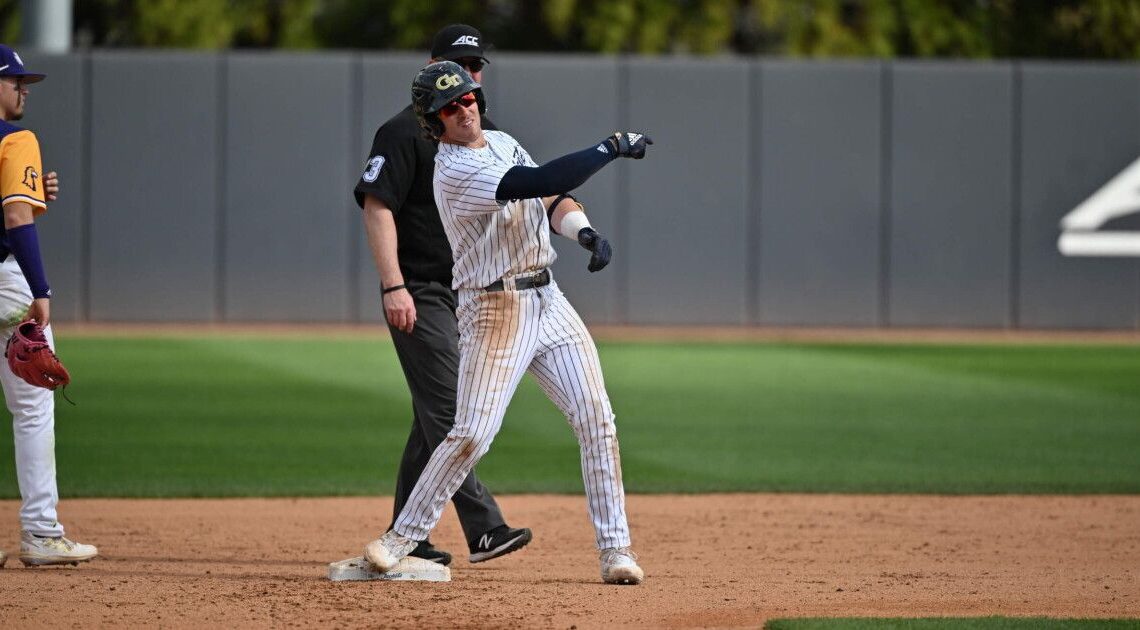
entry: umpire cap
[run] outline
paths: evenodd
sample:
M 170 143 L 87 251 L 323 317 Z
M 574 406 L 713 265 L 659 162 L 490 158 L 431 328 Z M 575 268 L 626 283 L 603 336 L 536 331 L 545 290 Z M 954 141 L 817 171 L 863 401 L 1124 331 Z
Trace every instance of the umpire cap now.
M 16 51 L 6 45 L 0 44 L 0 76 L 8 76 L 20 78 L 26 83 L 33 83 L 41 81 L 47 76 L 43 74 L 27 72 L 25 68 L 22 60 Z
M 486 63 L 490 63 L 485 56 L 485 49 L 482 33 L 473 27 L 465 24 L 452 24 L 441 29 L 433 38 L 431 49 L 431 58 L 443 60 L 455 60 L 473 57 L 482 59 Z
M 474 93 L 480 114 L 484 114 L 487 108 L 481 87 L 463 67 L 452 61 L 442 61 L 429 64 L 418 72 L 412 84 L 412 105 L 422 129 L 431 140 L 437 140 L 442 136 L 444 129 L 439 117 L 439 111 L 446 105 L 468 93 Z

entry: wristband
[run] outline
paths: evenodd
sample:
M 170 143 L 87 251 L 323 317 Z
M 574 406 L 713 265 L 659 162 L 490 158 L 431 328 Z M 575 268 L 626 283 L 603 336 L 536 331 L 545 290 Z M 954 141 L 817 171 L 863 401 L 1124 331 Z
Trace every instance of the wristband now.
M 34 299 L 50 298 L 52 292 L 47 282 L 41 258 L 36 228 L 33 222 L 6 230 L 9 250 L 16 260 L 28 284 Z
M 385 288 L 382 289 L 382 295 L 402 289 L 406 289 L 406 284 L 399 284 L 391 287 Z
M 566 213 L 561 222 L 559 233 L 572 240 L 578 241 L 578 235 L 581 230 L 592 227 L 586 215 L 583 211 L 579 210 Z

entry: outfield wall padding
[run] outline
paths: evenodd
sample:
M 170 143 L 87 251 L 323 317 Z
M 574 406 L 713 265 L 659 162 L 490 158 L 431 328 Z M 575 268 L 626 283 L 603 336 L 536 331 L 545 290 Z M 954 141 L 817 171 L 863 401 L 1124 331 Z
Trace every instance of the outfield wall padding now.
M 578 190 L 596 226 L 614 243 L 614 261 L 603 273 L 586 273 L 587 253 L 567 239 L 557 239 L 556 278 L 588 322 L 611 324 L 1140 329 L 1140 260 L 1062 257 L 1056 246 L 1061 218 L 1140 155 L 1140 67 L 1130 63 L 851 61 L 521 54 L 498 52 L 484 74 L 491 118 L 518 137 L 540 163 L 591 144 L 619 127 L 646 131 L 657 141 L 644 162 L 621 160 Z M 381 322 L 378 282 L 352 193 L 377 125 L 403 107 L 423 54 L 363 52 L 173 52 L 96 50 L 65 55 L 25 54 L 29 68 L 45 70 L 49 80 L 33 86 L 24 122 L 41 137 L 46 170 L 60 171 L 63 196 L 39 222 L 55 297 L 53 314 L 59 321 Z

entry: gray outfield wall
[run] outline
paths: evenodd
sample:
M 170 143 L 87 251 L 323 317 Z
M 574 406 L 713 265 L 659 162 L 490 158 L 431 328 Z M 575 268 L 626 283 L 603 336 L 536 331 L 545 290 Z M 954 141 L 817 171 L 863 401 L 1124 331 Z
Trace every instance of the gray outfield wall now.
M 593 323 L 1140 329 L 1140 258 L 1065 258 L 1055 247 L 1061 217 L 1140 155 L 1140 65 L 1053 63 L 806 62 L 775 60 L 537 56 L 500 53 L 486 72 L 490 114 L 499 126 L 513 133 L 540 163 L 594 142 L 616 129 L 646 130 L 657 142 L 644 162 L 623 160 L 605 169 L 579 191 L 596 227 L 614 242 L 615 262 L 597 275 L 585 272 L 587 252 L 559 238 L 555 275 L 584 317 Z M 39 222 L 53 289 L 53 315 L 61 321 L 374 322 L 381 319 L 377 281 L 352 195 L 376 126 L 407 103 L 411 78 L 424 61 L 421 55 L 258 53 L 215 54 L 100 51 L 62 56 L 25 55 L 29 66 L 50 76 L 32 89 L 25 124 L 40 136 L 46 169 L 61 172 L 63 196 Z

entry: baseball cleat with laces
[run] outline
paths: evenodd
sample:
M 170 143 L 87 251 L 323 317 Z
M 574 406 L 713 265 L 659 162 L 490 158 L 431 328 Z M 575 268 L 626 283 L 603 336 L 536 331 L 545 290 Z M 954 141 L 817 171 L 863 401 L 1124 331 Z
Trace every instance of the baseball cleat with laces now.
M 63 537 L 42 537 L 23 531 L 21 538 L 21 548 L 19 556 L 20 561 L 26 566 L 69 565 L 77 566 L 79 562 L 89 561 L 99 555 L 96 546 L 78 543 Z
M 389 530 L 378 539 L 367 544 L 364 550 L 364 557 L 381 572 L 391 571 L 405 557 L 415 550 L 419 542 L 398 534 L 393 530 Z
M 627 547 L 605 549 L 601 553 L 601 573 L 604 583 L 633 585 L 642 583 L 644 576 L 644 572 L 636 563 L 637 556 Z

